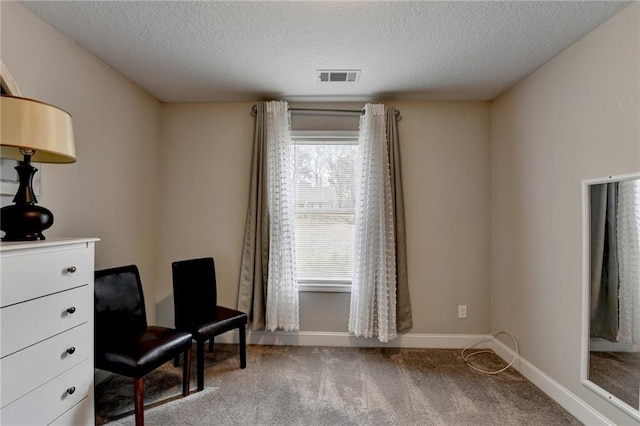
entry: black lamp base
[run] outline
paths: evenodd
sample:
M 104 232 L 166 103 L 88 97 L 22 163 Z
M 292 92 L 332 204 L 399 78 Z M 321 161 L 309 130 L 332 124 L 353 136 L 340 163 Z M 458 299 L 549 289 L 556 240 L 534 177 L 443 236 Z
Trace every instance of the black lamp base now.
M 0 225 L 5 234 L 1 241 L 32 241 L 45 240 L 45 236 L 41 232 L 53 225 L 53 214 L 46 208 L 33 204 L 14 204 L 0 209 Z
M 33 241 L 46 240 L 42 231 L 52 226 L 53 222 L 53 216 L 52 212 L 45 208 L 35 204 L 37 201 L 32 188 L 32 179 L 37 169 L 31 166 L 30 155 L 24 154 L 24 160 L 15 167 L 18 173 L 19 179 L 19 188 L 13 200 L 15 204 L 3 207 L 0 211 L 0 229 L 6 233 L 1 241 Z

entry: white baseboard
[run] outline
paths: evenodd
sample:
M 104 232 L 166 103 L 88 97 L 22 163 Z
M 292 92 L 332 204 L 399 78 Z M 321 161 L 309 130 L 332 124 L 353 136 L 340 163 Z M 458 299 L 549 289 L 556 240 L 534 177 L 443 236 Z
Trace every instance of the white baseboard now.
M 545 373 L 522 357 L 518 356 L 512 366 L 514 368 L 551 398 L 557 402 L 579 420 L 585 424 L 614 425 L 612 422 L 566 388 L 557 382 Z M 490 348 L 499 356 L 507 362 L 511 362 L 514 357 L 515 353 L 512 349 L 499 340 L 495 339 L 491 343 Z
M 394 347 L 417 348 L 442 348 L 461 349 L 485 335 L 467 334 L 431 334 L 409 333 L 400 335 L 397 339 L 387 343 L 382 343 L 377 340 L 355 337 L 346 332 L 316 332 L 310 331 L 286 332 L 249 331 L 246 343 L 256 345 L 276 345 L 354 347 Z M 238 343 L 238 331 L 232 331 L 216 337 L 216 342 L 225 343 Z

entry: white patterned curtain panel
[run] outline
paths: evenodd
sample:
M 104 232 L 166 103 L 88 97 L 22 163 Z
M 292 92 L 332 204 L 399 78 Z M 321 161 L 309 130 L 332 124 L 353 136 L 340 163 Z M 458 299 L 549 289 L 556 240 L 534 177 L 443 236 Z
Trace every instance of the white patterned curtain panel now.
M 288 106 L 287 102 L 279 101 L 271 101 L 266 104 L 267 118 L 266 122 L 267 174 L 267 202 L 269 214 L 269 254 L 266 311 L 266 327 L 270 332 L 279 329 L 290 331 L 299 330 L 299 304 L 296 265 L 293 205 L 292 152 Z
M 381 104 L 367 104 L 360 122 L 358 163 L 356 167 L 357 179 L 353 278 L 349 322 L 349 332 L 357 336 L 370 338 L 375 336 L 382 343 L 397 338 L 396 321 L 396 252 L 389 158 L 385 125 L 385 107 Z
M 619 319 L 618 342 L 640 344 L 640 179 L 619 182 L 618 187 L 618 217 L 617 224 L 619 272 Z

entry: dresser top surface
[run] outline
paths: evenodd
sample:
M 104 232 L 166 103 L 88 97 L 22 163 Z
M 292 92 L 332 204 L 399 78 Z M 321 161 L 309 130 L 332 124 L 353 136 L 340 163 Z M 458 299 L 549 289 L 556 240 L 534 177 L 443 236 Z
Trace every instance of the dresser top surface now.
M 4 252 L 34 248 L 50 247 L 82 243 L 91 243 L 99 241 L 99 238 L 52 238 L 42 241 L 36 241 L 0 242 L 0 252 Z

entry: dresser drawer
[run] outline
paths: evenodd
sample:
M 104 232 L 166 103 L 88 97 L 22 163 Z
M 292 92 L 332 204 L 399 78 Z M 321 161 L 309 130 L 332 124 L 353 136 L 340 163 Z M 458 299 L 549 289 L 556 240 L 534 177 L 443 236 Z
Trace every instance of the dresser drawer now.
M 1 337 L 0 356 L 1 358 L 67 330 L 89 321 L 93 315 L 93 302 L 88 285 L 44 297 L 13 305 L 0 309 L 0 325 Z
M 7 425 L 46 425 L 76 405 L 88 396 L 92 388 L 93 372 L 90 367 L 90 362 L 87 360 L 61 375 L 41 386 L 32 392 L 13 402 L 0 410 L 0 424 Z
M 90 395 L 51 423 L 49 426 L 83 426 L 81 425 L 91 426 L 95 424 L 95 414 L 93 400 Z
M 50 380 L 73 367 L 89 357 L 89 325 L 86 323 L 15 353 L 4 358 L 0 359 L 0 371 L 2 375 L 0 379 L 1 399 L 1 408 L 23 396 L 36 388 L 41 384 Z
M 87 284 L 93 280 L 94 266 L 93 249 L 85 244 L 78 243 L 62 247 L 43 248 L 27 254 L 22 251 L 3 253 L 1 260 L 0 308 L 6 306 Z

